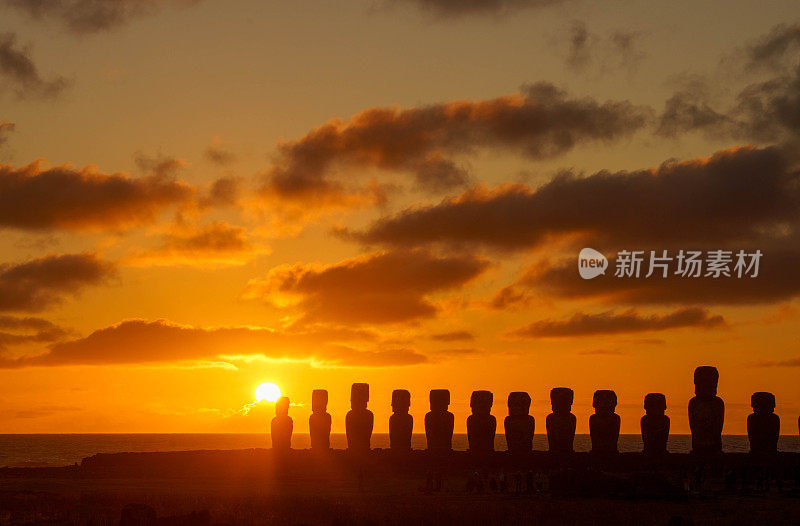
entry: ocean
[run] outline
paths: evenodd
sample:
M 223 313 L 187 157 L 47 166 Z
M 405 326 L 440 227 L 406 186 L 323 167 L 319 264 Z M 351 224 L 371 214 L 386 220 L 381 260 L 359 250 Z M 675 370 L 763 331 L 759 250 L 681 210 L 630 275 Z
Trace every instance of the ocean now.
M 173 451 L 190 450 L 217 450 L 260 448 L 270 448 L 270 436 L 262 434 L 8 434 L 0 435 L 0 466 L 17 467 L 63 466 L 77 463 L 83 458 L 98 453 Z M 739 435 L 725 435 L 723 439 L 723 449 L 729 452 L 746 452 L 750 449 L 747 437 Z M 642 444 L 640 435 L 620 435 L 619 448 L 621 452 L 641 451 Z M 671 435 L 667 448 L 672 452 L 689 452 L 691 440 L 689 435 Z M 779 451 L 800 452 L 800 436 L 780 436 Z M 301 449 L 310 447 L 309 434 L 295 434 L 292 439 L 292 448 Z M 389 434 L 372 434 L 372 448 L 389 448 Z M 589 435 L 575 435 L 575 451 L 588 451 L 591 445 Z M 336 449 L 345 449 L 346 443 L 345 434 L 331 434 L 331 446 Z M 468 447 L 466 434 L 455 434 L 453 440 L 454 450 L 464 450 Z M 534 439 L 534 450 L 547 450 L 546 436 L 537 434 Z M 412 448 L 425 449 L 425 434 L 415 434 L 412 439 Z M 496 435 L 496 450 L 506 450 L 504 435 Z

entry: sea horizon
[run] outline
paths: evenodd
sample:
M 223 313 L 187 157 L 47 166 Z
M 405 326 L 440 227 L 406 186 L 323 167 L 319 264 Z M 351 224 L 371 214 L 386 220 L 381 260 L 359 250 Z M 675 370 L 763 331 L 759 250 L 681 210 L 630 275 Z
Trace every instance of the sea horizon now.
M 79 463 L 84 458 L 101 453 L 186 451 L 191 450 L 225 450 L 271 448 L 269 433 L 32 433 L 28 434 L 0 434 L 0 467 L 56 467 Z M 727 452 L 742 453 L 749 451 L 749 442 L 746 435 L 723 435 L 723 450 Z M 669 436 L 668 451 L 675 453 L 688 453 L 691 448 L 691 434 L 677 434 Z M 641 434 L 620 434 L 619 452 L 636 452 L 642 449 Z M 780 435 L 778 450 L 788 452 L 800 452 L 800 437 L 793 435 Z M 591 440 L 589 434 L 575 434 L 574 449 L 579 452 L 591 450 Z M 385 449 L 389 447 L 389 433 L 373 433 L 371 443 L 372 449 Z M 297 449 L 306 449 L 310 447 L 309 433 L 295 433 L 292 438 L 292 448 Z M 331 433 L 331 445 L 332 449 L 346 449 L 346 437 L 344 433 Z M 455 433 L 453 437 L 453 450 L 467 450 L 467 433 Z M 424 450 L 426 446 L 424 433 L 415 433 L 412 437 L 412 449 Z M 535 434 L 534 439 L 534 450 L 547 451 L 546 434 Z M 495 450 L 502 451 L 507 449 L 504 434 L 497 434 L 495 440 Z

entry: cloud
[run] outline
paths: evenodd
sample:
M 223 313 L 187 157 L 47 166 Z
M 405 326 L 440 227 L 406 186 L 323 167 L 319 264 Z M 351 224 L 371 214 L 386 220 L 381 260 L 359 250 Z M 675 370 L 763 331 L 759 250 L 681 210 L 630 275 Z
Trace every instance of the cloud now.
M 137 152 L 134 156 L 134 161 L 138 168 L 143 172 L 165 178 L 175 177 L 183 169 L 190 165 L 186 160 L 164 155 L 149 156 L 141 152 Z
M 47 343 L 57 341 L 63 339 L 69 335 L 69 331 L 45 319 L 34 317 L 19 317 L 4 315 L 0 315 L 0 350 L 6 350 L 9 346 L 36 343 Z
M 768 33 L 746 47 L 744 51 L 748 68 L 779 67 L 783 59 L 793 50 L 800 50 L 800 24 L 781 24 L 773 27 Z
M 697 307 L 688 307 L 679 309 L 667 314 L 642 315 L 631 308 L 617 315 L 613 310 L 595 314 L 577 313 L 567 320 L 559 321 L 549 319 L 538 321 L 511 331 L 507 335 L 518 338 L 565 338 L 628 333 L 659 331 L 688 327 L 708 329 L 726 325 L 724 318 L 718 315 L 710 315 L 706 309 Z
M 754 362 L 748 365 L 759 367 L 800 367 L 800 356 L 784 360 L 762 360 Z
M 112 264 L 102 261 L 93 253 L 52 255 L 17 264 L 0 264 L 0 311 L 39 311 L 58 303 L 68 296 L 74 296 L 86 286 L 101 283 L 113 275 L 114 269 Z
M 782 228 L 797 221 L 800 208 L 800 176 L 781 149 L 744 146 L 719 151 L 709 157 L 667 162 L 658 167 L 645 170 L 612 172 L 600 171 L 585 178 L 565 171 L 536 189 L 523 184 L 508 184 L 492 189 L 479 185 L 454 198 L 446 199 L 435 205 L 408 208 L 393 216 L 382 218 L 361 232 L 344 231 L 343 235 L 359 241 L 401 247 L 413 247 L 435 243 L 507 250 L 522 250 L 540 246 L 556 238 L 573 237 L 602 246 L 626 244 L 651 244 L 662 249 L 680 243 L 684 248 L 701 243 L 750 242 L 763 239 L 765 231 Z
M 0 367 L 10 368 L 41 366 L 96 365 L 119 365 L 222 361 L 246 361 L 256 358 L 297 360 L 332 366 L 372 367 L 414 365 L 428 362 L 425 356 L 409 349 L 357 349 L 329 341 L 311 332 L 284 332 L 255 327 L 216 327 L 204 328 L 178 324 L 163 320 L 151 321 L 134 319 L 97 330 L 84 338 L 52 344 L 44 354 L 16 359 L 7 358 L 0 360 Z
M 664 110 L 659 118 L 656 134 L 665 137 L 675 137 L 685 133 L 699 131 L 712 138 L 732 139 L 741 141 L 783 142 L 796 139 L 800 132 L 800 68 L 795 61 L 797 54 L 793 52 L 800 48 L 800 24 L 775 26 L 770 32 L 736 52 L 734 60 L 726 65 L 726 69 L 741 68 L 743 62 L 743 73 L 761 70 L 769 72 L 771 76 L 752 83 L 739 90 L 732 103 L 723 108 L 714 107 L 708 88 L 709 81 L 695 82 L 675 93 L 666 103 Z
M 639 48 L 639 44 L 642 34 L 637 32 L 623 31 L 615 31 L 604 37 L 590 32 L 583 21 L 574 21 L 568 32 L 568 48 L 566 60 L 568 66 L 577 71 L 583 71 L 592 66 L 598 66 L 602 72 L 617 68 L 624 68 L 632 72 L 646 55 Z
M 69 81 L 62 77 L 55 77 L 49 80 L 43 79 L 30 56 L 30 48 L 18 48 L 16 40 L 16 35 L 12 33 L 2 33 L 0 37 L 0 90 L 5 85 L 9 87 L 19 99 L 53 99 L 62 93 L 70 85 Z
M 125 25 L 135 18 L 157 12 L 162 5 L 172 4 L 177 5 L 195 5 L 200 0 L 1 0 L 4 5 L 14 8 L 30 18 L 36 20 L 52 20 L 72 32 L 78 34 L 87 34 L 110 30 Z
M 160 246 L 150 250 L 141 251 L 128 258 L 127 263 L 135 265 L 183 265 L 211 267 L 245 264 L 259 253 L 267 251 L 266 249 L 254 246 L 248 238 L 246 227 L 233 225 L 223 222 L 214 223 L 196 228 L 183 226 L 176 227 L 174 231 L 165 235 Z
M 451 331 L 453 332 L 438 333 L 430 335 L 431 340 L 446 342 L 457 341 L 471 341 L 475 339 L 474 335 L 468 331 Z
M 214 164 L 222 167 L 229 166 L 237 161 L 237 159 L 235 154 L 229 149 L 229 144 L 218 137 L 214 137 L 210 145 L 205 149 L 204 154 L 205 158 Z
M 439 309 L 427 296 L 434 293 L 463 286 L 484 272 L 489 266 L 488 261 L 469 256 L 437 257 L 426 251 L 412 250 L 410 251 L 380 252 L 342 261 L 331 265 L 283 265 L 273 268 L 265 278 L 250 280 L 244 294 L 245 298 L 265 301 L 282 306 L 296 306 L 302 313 L 301 322 L 331 322 L 347 324 L 406 322 L 435 316 Z
M 614 304 L 666 304 L 744 305 L 768 303 L 789 299 L 800 295 L 800 275 L 797 271 L 800 266 L 800 240 L 795 236 L 758 247 L 763 253 L 759 266 L 759 274 L 756 278 L 746 277 L 717 278 L 705 277 L 692 278 L 675 275 L 676 262 L 672 262 L 672 272 L 664 279 L 659 273 L 649 278 L 617 277 L 613 275 L 613 268 L 607 275 L 591 280 L 582 280 L 576 270 L 574 256 L 552 261 L 541 261 L 531 266 L 513 286 L 521 295 L 544 295 L 566 299 L 593 299 Z M 672 257 L 676 256 L 676 251 L 671 253 Z M 643 276 L 647 269 L 643 267 Z
M 540 8 L 562 3 L 565 0 L 394 0 L 394 2 L 404 2 L 413 4 L 425 11 L 429 12 L 438 17 L 445 18 L 459 17 L 471 15 L 490 14 L 505 14 L 524 9 Z
M 8 141 L 8 134 L 12 133 L 15 129 L 15 124 L 10 122 L 4 121 L 0 121 L 0 148 Z
M 40 160 L 22 167 L 0 164 L 0 226 L 34 230 L 55 228 L 76 230 L 97 229 L 120 229 L 153 222 L 162 211 L 172 205 L 190 201 L 195 191 L 191 186 L 167 176 L 156 174 L 144 177 L 133 178 L 123 173 L 107 174 L 100 172 L 95 166 L 88 166 L 80 169 L 67 165 L 45 168 Z
M 597 141 L 608 142 L 629 136 L 649 123 L 651 112 L 649 108 L 634 105 L 627 101 L 607 101 L 602 103 L 590 98 L 571 98 L 563 91 L 548 83 L 525 85 L 520 93 L 481 101 L 458 101 L 407 108 L 392 107 L 367 109 L 345 121 L 335 119 L 324 124 L 299 139 L 280 144 L 273 167 L 264 175 L 263 195 L 301 203 L 305 206 L 321 206 L 359 197 L 362 203 L 365 189 L 355 183 L 353 170 L 373 168 L 412 173 L 420 190 L 439 192 L 465 185 L 469 180 L 466 170 L 457 164 L 452 156 L 470 154 L 481 148 L 506 149 L 538 160 L 560 155 L 583 143 Z M 344 170 L 340 177 L 336 169 Z
M 618 356 L 625 355 L 624 352 L 617 349 L 613 349 L 598 348 L 596 349 L 585 350 L 578 353 L 578 354 L 583 355 L 612 356 Z

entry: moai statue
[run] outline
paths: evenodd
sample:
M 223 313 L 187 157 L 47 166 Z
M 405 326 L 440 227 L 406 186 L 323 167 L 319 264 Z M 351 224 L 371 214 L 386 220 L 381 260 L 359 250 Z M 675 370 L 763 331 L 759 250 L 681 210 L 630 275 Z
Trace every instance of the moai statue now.
M 576 417 L 570 412 L 574 397 L 574 393 L 572 389 L 561 387 L 551 389 L 550 394 L 552 413 L 547 416 L 546 421 L 546 428 L 549 447 L 549 452 L 559 454 L 573 452 L 573 447 L 576 425 Z
M 642 438 L 644 446 L 643 452 L 647 455 L 662 455 L 667 453 L 667 443 L 670 427 L 670 421 L 669 417 L 665 415 L 666 407 L 666 399 L 664 394 L 660 393 L 650 393 L 645 396 L 644 402 L 644 406 L 646 414 L 642 417 L 640 423 Z
M 369 385 L 365 383 L 353 383 L 351 389 L 351 409 L 346 416 L 346 433 L 348 450 L 359 452 L 369 451 L 370 447 L 370 441 L 373 428 L 374 418 L 373 413 L 367 409 L 367 405 L 369 398 Z
M 532 447 L 535 425 L 535 419 L 529 414 L 531 402 L 531 397 L 525 392 L 511 392 L 508 397 L 508 406 L 509 414 L 504 421 L 504 427 L 508 450 L 510 453 L 524 453 L 532 451 Z
M 428 450 L 436 452 L 451 451 L 454 426 L 454 415 L 447 410 L 450 403 L 450 392 L 446 389 L 435 389 L 430 391 L 430 410 L 425 417 L 425 429 L 427 445 Z
M 288 415 L 290 403 L 289 397 L 281 397 L 276 401 L 275 408 L 276 415 L 271 422 L 271 430 L 272 448 L 281 451 L 288 451 L 291 447 L 291 438 L 293 430 L 293 420 Z
M 593 406 L 596 412 L 590 416 L 589 422 L 590 434 L 592 445 L 592 452 L 602 454 L 615 453 L 619 452 L 617 448 L 620 428 L 620 417 L 614 412 L 617 404 L 617 396 L 613 390 L 596 390 L 593 396 Z
M 753 414 L 749 415 L 747 419 L 747 429 L 751 453 L 776 453 L 780 427 L 780 419 L 778 415 L 774 413 L 776 403 L 774 394 L 767 392 L 755 392 L 751 397 L 751 405 L 753 409 Z
M 473 413 L 467 418 L 467 429 L 469 450 L 478 453 L 486 453 L 494 451 L 494 440 L 496 432 L 496 419 L 491 413 L 493 401 L 493 396 L 491 392 L 479 390 L 472 393 L 470 404 Z
M 409 414 L 410 404 L 410 392 L 406 390 L 394 390 L 392 394 L 392 407 L 393 413 L 390 417 L 389 424 L 390 446 L 393 451 L 410 451 L 413 426 L 413 417 Z
M 689 424 L 692 436 L 692 452 L 702 454 L 712 454 L 721 453 L 722 449 L 721 437 L 724 419 L 724 402 L 717 394 L 717 390 L 719 374 L 715 367 L 707 366 L 696 367 L 694 374 L 695 395 L 690 401 L 688 407 Z
M 319 451 L 328 451 L 330 447 L 331 415 L 327 412 L 328 396 L 327 390 L 317 389 L 312 391 L 312 413 L 309 417 L 309 427 L 311 446 L 312 450 Z

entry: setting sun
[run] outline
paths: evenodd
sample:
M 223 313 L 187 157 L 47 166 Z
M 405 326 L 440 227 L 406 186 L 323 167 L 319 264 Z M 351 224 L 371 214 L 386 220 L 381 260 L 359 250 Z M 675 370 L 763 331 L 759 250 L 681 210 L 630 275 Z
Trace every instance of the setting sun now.
M 255 397 L 257 401 L 261 401 L 276 402 L 281 396 L 281 389 L 274 383 L 266 382 L 257 386 L 255 390 Z

